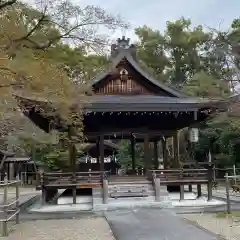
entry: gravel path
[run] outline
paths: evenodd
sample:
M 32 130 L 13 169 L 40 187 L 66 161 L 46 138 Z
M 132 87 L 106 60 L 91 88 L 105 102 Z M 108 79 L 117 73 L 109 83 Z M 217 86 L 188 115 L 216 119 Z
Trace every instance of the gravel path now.
M 188 215 L 181 215 L 186 219 L 187 219 L 196 223 L 200 226 L 216 234 L 218 234 L 223 237 L 227 240 L 240 240 L 240 219 L 228 218 L 217 218 L 212 214 L 190 214 Z
M 98 217 L 93 218 L 74 219 L 66 220 L 41 220 L 22 223 L 14 227 L 14 229 L 10 233 L 8 237 L 0 238 L 5 240 L 114 240 L 114 238 L 108 224 L 104 218 Z

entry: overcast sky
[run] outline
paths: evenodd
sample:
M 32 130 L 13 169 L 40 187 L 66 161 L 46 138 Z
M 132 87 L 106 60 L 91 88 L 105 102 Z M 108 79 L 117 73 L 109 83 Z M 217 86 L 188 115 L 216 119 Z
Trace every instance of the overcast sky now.
M 182 16 L 186 18 L 191 18 L 194 25 L 201 24 L 219 29 L 219 24 L 222 29 L 226 29 L 231 23 L 234 18 L 240 17 L 240 0 L 203 0 L 199 1 L 195 0 L 148 0 L 150 1 L 142 0 L 72 0 L 81 5 L 97 5 L 107 10 L 112 13 L 119 14 L 133 25 L 133 27 L 140 26 L 145 24 L 155 29 L 164 30 L 164 28 L 166 21 L 171 21 L 179 19 Z M 126 32 L 122 34 L 132 38 L 133 33 Z M 119 37 L 122 33 L 118 33 Z

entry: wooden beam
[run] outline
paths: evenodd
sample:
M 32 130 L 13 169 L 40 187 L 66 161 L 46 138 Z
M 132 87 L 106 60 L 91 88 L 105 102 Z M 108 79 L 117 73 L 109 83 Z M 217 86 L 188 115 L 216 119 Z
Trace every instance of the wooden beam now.
M 117 129 L 111 128 L 113 129 L 103 129 L 102 131 L 90 132 L 84 132 L 84 135 L 87 137 L 96 136 L 94 137 L 101 135 L 102 132 L 104 132 L 104 135 L 107 136 L 112 136 L 121 137 L 125 135 L 126 136 L 131 137 L 131 133 L 134 133 L 135 137 L 140 137 L 143 139 L 146 134 L 150 135 L 149 136 L 149 138 L 154 137 L 159 137 L 159 138 L 163 136 L 172 136 L 176 130 L 177 129 L 169 130 L 148 130 L 144 128 L 145 129 L 129 128 L 121 129 Z

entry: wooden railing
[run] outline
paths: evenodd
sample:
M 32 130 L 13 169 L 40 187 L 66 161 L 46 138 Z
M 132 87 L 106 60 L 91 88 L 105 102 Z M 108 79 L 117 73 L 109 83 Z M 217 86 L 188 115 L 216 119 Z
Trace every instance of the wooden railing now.
M 0 187 L 3 187 L 4 189 L 3 200 L 3 204 L 0 205 L 0 212 L 3 213 L 3 217 L 0 220 L 1 223 L 2 221 L 2 234 L 3 236 L 7 236 L 8 234 L 8 227 L 7 225 L 9 221 L 15 217 L 16 217 L 16 224 L 19 224 L 19 217 L 20 211 L 19 200 L 20 195 L 19 191 L 20 181 L 18 175 L 15 181 L 8 181 L 7 176 L 5 176 L 4 181 L 1 181 L 0 183 Z M 16 196 L 14 200 L 8 198 L 8 188 L 11 186 L 15 186 L 16 188 Z
M 161 184 L 182 184 L 207 183 L 209 178 L 209 173 L 208 169 L 174 169 L 168 170 L 164 169 L 161 169 L 157 170 L 150 170 L 148 176 L 148 178 L 152 178 L 153 180 L 159 177 Z
M 156 170 L 151 170 L 150 169 L 149 174 L 151 178 L 156 189 L 161 185 L 165 185 L 180 186 L 180 200 L 184 200 L 184 185 L 188 185 L 189 187 L 189 191 L 192 191 L 192 185 L 196 184 L 197 186 L 197 197 L 201 197 L 202 196 L 201 187 L 202 184 L 207 184 L 208 192 L 208 200 L 209 200 L 213 199 L 212 198 L 213 174 L 211 166 L 207 169 L 182 169 L 160 170 L 162 169 Z M 158 191 L 156 191 L 156 195 Z
M 40 178 L 39 176 L 41 186 L 45 186 L 55 184 L 53 185 L 60 184 L 58 185 L 65 184 L 71 184 L 72 186 L 81 184 L 102 184 L 102 180 L 106 178 L 108 178 L 107 177 L 109 173 L 104 171 L 89 171 L 87 172 L 75 172 L 77 173 L 69 172 L 55 172 L 51 173 L 47 172 L 40 173 Z

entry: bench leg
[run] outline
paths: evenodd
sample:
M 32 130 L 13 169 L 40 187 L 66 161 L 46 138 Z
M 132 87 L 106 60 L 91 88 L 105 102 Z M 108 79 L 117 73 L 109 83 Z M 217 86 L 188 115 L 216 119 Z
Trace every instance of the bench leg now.
M 76 198 L 76 188 L 75 186 L 72 190 L 73 198 L 73 204 L 76 204 L 77 201 L 76 200 L 77 196 Z
M 200 198 L 202 196 L 201 185 L 199 183 L 197 186 L 197 198 Z
M 160 178 L 156 178 L 155 181 L 155 185 L 154 183 L 155 187 L 155 201 L 160 201 Z
M 180 201 L 184 200 L 184 185 L 180 185 Z
M 108 203 L 108 180 L 104 179 L 103 182 L 103 203 L 106 204 Z
M 212 183 L 208 183 L 207 187 L 208 189 L 208 201 L 211 201 L 212 199 Z

